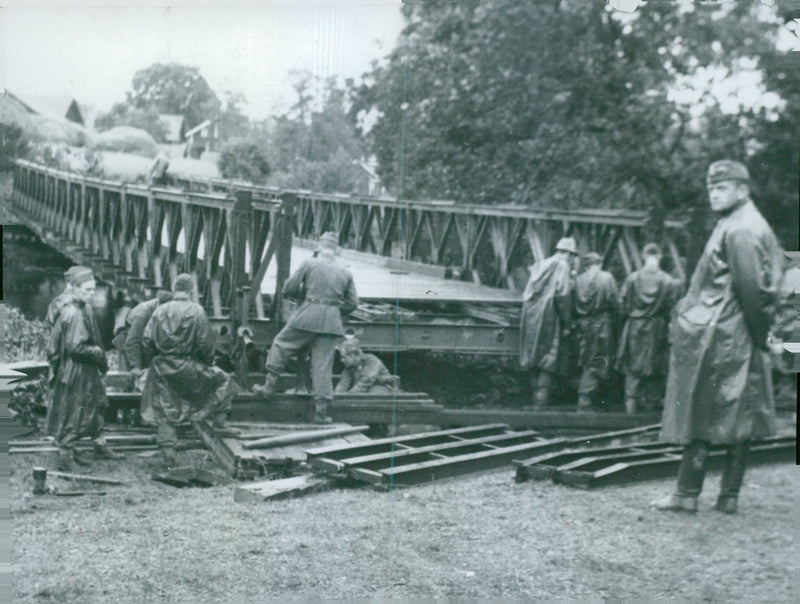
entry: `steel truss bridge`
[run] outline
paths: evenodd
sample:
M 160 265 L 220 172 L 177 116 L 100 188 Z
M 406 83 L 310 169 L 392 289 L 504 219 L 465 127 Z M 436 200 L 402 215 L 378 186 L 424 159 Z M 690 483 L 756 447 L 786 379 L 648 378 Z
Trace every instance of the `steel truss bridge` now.
M 188 272 L 196 278 L 201 302 L 206 307 L 223 344 L 264 348 L 279 330 L 282 309 L 281 286 L 290 274 L 292 238 L 313 239 L 329 229 L 338 232 L 341 247 L 388 258 L 402 265 L 439 267 L 446 276 L 490 287 L 512 289 L 529 265 L 551 254 L 560 236 L 575 236 L 580 251 L 596 250 L 619 279 L 641 266 L 640 247 L 647 241 L 660 241 L 669 262 L 679 274 L 691 268 L 699 254 L 695 233 L 699 221 L 689 215 L 676 219 L 642 211 L 600 210 L 571 211 L 513 206 L 489 206 L 287 191 L 226 180 L 201 180 L 173 176 L 168 188 L 156 188 L 101 180 L 20 160 L 15 164 L 13 198 L 15 211 L 43 240 L 77 262 L 89 264 L 104 280 L 121 289 L 143 293 L 148 288 L 166 285 L 177 273 Z M 437 299 L 409 320 L 402 310 L 375 320 L 353 317 L 345 325 L 361 338 L 366 348 L 377 351 L 426 350 L 511 356 L 518 354 L 518 328 L 511 311 L 490 309 L 464 311 L 463 300 L 453 305 Z M 276 291 L 262 293 L 265 274 L 273 261 L 277 265 Z

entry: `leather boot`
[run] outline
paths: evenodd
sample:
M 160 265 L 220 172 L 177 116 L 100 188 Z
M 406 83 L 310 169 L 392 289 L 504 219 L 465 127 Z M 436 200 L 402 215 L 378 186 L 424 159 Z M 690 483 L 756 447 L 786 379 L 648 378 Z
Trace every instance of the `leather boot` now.
M 668 511 L 692 513 L 697 513 L 698 501 L 697 497 L 687 496 L 682 496 L 676 493 L 674 493 L 651 503 L 651 505 L 660 511 Z
M 77 451 L 73 451 L 72 457 L 75 464 L 85 467 L 91 467 L 92 461 L 88 454 L 82 451 L 75 450 Z
M 175 467 L 177 464 L 177 458 L 175 450 L 173 447 L 163 447 L 161 451 L 162 455 L 162 463 L 165 469 L 169 469 Z
M 327 405 L 326 401 L 314 401 L 314 414 L 313 418 L 312 423 L 317 424 L 326 424 L 332 422 L 332 418 L 327 415 Z
M 268 400 L 273 396 L 276 388 L 278 376 L 275 374 L 268 372 L 266 376 L 264 385 L 257 385 L 253 386 L 252 391 L 253 393 L 262 398 Z
M 719 512 L 726 514 L 737 514 L 737 507 L 738 499 L 735 497 L 726 497 L 720 496 L 717 500 L 714 509 Z
M 580 412 L 592 412 L 592 403 L 590 395 L 579 394 L 578 401 L 578 405 L 577 410 Z
M 227 424 L 227 417 L 225 413 L 221 412 L 215 414 L 214 417 L 212 427 L 215 436 L 220 436 L 224 437 L 226 436 L 233 437 L 241 435 L 241 431 L 237 429 L 229 427 Z
M 125 455 L 114 451 L 105 443 L 101 444 L 94 444 L 94 455 L 96 459 L 119 460 L 124 459 Z
M 537 409 L 543 408 L 549 406 L 549 390 L 540 388 L 535 390 L 533 394 L 533 407 Z
M 637 411 L 637 403 L 636 399 L 632 398 L 625 398 L 625 408 L 627 414 L 635 414 Z
M 73 457 L 73 453 L 71 449 L 63 448 L 59 448 L 58 452 L 57 469 L 63 472 L 72 472 L 74 468 Z

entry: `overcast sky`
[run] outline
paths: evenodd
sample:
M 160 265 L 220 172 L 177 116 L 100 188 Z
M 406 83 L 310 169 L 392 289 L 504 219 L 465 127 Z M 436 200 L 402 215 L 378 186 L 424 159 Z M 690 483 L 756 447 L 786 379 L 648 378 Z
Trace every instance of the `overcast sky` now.
M 385 57 L 393 48 L 402 27 L 401 0 L 261 0 L 252 2 L 213 0 L 156 2 L 99 0 L 56 2 L 0 0 L 0 88 L 37 95 L 70 95 L 103 111 L 124 98 L 135 72 L 156 62 L 174 62 L 197 67 L 222 100 L 226 91 L 244 92 L 248 102 L 243 111 L 256 119 L 287 109 L 294 99 L 288 74 L 290 70 L 307 70 L 320 76 L 358 77 L 370 68 L 371 61 Z

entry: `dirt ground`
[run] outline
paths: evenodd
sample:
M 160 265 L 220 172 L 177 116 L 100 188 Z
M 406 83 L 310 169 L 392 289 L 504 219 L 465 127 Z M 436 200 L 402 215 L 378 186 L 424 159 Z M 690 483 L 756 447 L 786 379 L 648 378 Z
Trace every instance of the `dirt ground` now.
M 711 511 L 719 477 L 710 475 L 697 517 L 659 513 L 648 508 L 648 501 L 670 491 L 673 481 L 657 481 L 585 492 L 546 482 L 513 483 L 513 468 L 383 493 L 365 487 L 341 488 L 286 501 L 251 504 L 233 503 L 233 484 L 205 489 L 180 489 L 147 480 L 155 462 L 129 454 L 125 462 L 95 462 L 92 473 L 131 481 L 124 487 L 75 486 L 106 490 L 106 494 L 71 497 L 32 496 L 31 460 L 13 459 L 11 489 L 13 592 L 16 602 L 258 601 L 291 598 L 459 597 L 517 599 L 540 598 L 675 598 L 716 601 L 799 601 L 796 503 L 800 494 L 800 469 L 790 465 L 762 466 L 749 469 L 737 517 Z M 201 465 L 211 463 L 203 451 L 182 452 L 180 462 Z

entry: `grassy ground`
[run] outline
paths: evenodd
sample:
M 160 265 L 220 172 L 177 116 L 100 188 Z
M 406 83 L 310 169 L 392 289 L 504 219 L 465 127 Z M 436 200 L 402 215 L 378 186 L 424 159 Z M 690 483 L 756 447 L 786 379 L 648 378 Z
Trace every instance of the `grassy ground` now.
M 740 516 L 724 516 L 710 510 L 719 479 L 711 477 L 697 517 L 658 513 L 647 508 L 649 499 L 671 491 L 672 481 L 659 481 L 587 492 L 547 483 L 514 484 L 511 469 L 385 493 L 362 488 L 342 488 L 289 501 L 248 504 L 233 503 L 233 486 L 182 490 L 146 480 L 152 461 L 130 456 L 124 463 L 98 462 L 92 472 L 133 481 L 129 486 L 105 487 L 107 494 L 73 498 L 33 497 L 29 462 L 16 462 L 11 482 L 14 601 L 50 601 L 145 602 L 165 600 L 243 602 L 290 598 L 462 597 L 516 599 L 539 598 L 680 598 L 717 601 L 798 601 L 796 502 L 800 493 L 800 471 L 790 465 L 751 468 L 742 494 Z M 208 463 L 203 452 L 183 452 L 181 462 Z

